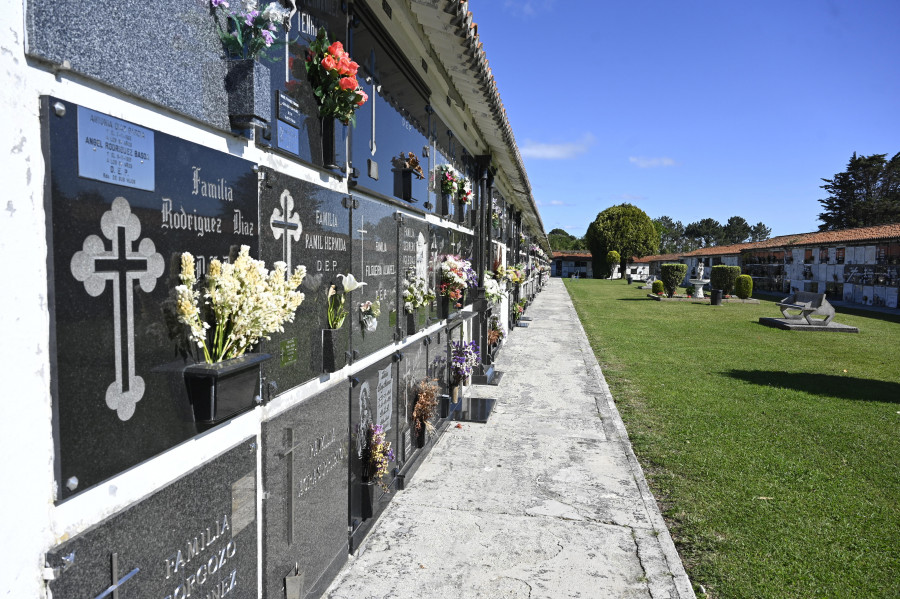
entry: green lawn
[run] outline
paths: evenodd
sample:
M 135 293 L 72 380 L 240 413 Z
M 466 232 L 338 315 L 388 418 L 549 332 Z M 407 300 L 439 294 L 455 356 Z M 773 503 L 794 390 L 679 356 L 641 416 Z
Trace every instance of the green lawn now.
M 838 314 L 835 321 L 859 327 L 860 334 L 786 332 L 757 324 L 760 316 L 781 316 L 773 302 L 716 306 L 644 300 L 646 292 L 619 281 L 579 280 L 565 282 L 621 413 L 634 447 L 669 525 L 691 580 L 717 598 L 816 597 L 900 597 L 900 317 L 856 311 Z

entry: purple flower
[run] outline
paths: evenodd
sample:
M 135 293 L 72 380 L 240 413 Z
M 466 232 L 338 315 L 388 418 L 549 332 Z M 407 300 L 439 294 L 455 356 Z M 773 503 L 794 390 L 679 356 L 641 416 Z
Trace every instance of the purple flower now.
M 254 10 L 249 12 L 245 16 L 245 22 L 248 27 L 254 27 L 254 21 L 259 14 L 259 10 Z
M 215 8 L 222 6 L 226 8 L 230 7 L 229 6 L 228 2 L 225 0 L 211 0 L 211 5 Z
M 274 41 L 274 38 L 272 32 L 268 30 L 262 30 L 261 35 L 264 40 L 267 47 L 271 46 Z

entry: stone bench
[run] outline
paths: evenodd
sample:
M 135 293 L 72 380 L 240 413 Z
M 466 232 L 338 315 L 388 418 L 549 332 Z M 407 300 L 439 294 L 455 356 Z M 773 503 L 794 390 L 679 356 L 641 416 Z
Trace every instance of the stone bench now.
M 777 303 L 785 318 L 793 319 L 800 318 L 804 318 L 809 325 L 820 324 L 828 325 L 834 317 L 835 311 L 832 305 L 828 302 L 824 293 L 801 292 L 797 292 Z M 825 316 L 824 321 L 814 321 L 810 316 L 815 315 Z M 801 315 L 789 314 L 787 310 L 799 310 Z

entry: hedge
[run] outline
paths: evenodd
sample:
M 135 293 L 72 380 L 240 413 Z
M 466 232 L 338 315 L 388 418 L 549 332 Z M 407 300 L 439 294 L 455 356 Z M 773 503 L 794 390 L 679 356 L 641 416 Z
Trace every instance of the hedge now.
M 750 275 L 741 275 L 737 277 L 735 285 L 735 292 L 740 299 L 747 299 L 751 297 L 753 289 L 753 282 Z
M 712 289 L 718 289 L 722 290 L 724 295 L 730 295 L 734 287 L 735 281 L 741 273 L 741 269 L 739 266 L 718 265 L 711 267 L 710 284 Z
M 660 279 L 664 285 L 665 291 L 668 297 L 674 296 L 677 288 L 682 282 L 687 272 L 687 265 L 679 263 L 665 263 L 661 265 L 661 275 Z

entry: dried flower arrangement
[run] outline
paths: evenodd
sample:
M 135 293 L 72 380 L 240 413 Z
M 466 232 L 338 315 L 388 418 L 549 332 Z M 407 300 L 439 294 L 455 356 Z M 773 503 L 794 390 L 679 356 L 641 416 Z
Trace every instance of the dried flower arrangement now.
M 436 380 L 426 378 L 418 383 L 417 388 L 417 398 L 414 406 L 412 415 L 417 434 L 424 427 L 426 433 L 430 435 L 434 433 L 434 427 L 430 421 L 434 416 L 436 412 L 438 403 L 437 397 L 438 387 Z
M 194 257 L 188 252 L 182 253 L 180 279 L 182 284 L 175 287 L 175 311 L 178 321 L 190 327 L 189 339 L 202 349 L 205 362 L 211 364 L 242 355 L 262 338 L 268 339 L 270 333 L 283 331 L 283 322 L 293 322 L 296 309 L 304 299 L 304 294 L 297 291 L 306 274 L 306 269 L 301 264 L 288 278 L 286 262 L 275 262 L 273 271 L 266 270 L 264 262 L 249 257 L 249 246 L 243 246 L 233 263 L 223 263 L 217 259 L 211 260 L 200 304 L 201 292 L 195 288 L 197 281 L 195 276 Z
M 391 159 L 392 165 L 398 169 L 411 171 L 415 175 L 417 179 L 424 179 L 425 177 L 418 158 L 413 152 L 408 152 L 406 158 L 401 151 L 399 156 Z

